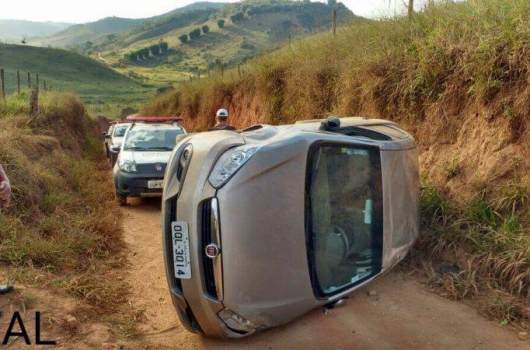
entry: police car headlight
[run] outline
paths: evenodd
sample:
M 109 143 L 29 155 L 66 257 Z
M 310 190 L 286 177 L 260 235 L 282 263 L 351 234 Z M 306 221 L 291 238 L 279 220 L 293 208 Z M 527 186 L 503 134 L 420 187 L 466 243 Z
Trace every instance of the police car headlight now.
M 136 172 L 136 164 L 134 161 L 124 160 L 120 160 L 118 163 L 120 170 L 130 173 Z
M 216 188 L 220 188 L 255 154 L 259 150 L 259 146 L 245 145 L 230 149 L 221 156 L 215 165 L 209 177 L 209 181 L 212 186 Z

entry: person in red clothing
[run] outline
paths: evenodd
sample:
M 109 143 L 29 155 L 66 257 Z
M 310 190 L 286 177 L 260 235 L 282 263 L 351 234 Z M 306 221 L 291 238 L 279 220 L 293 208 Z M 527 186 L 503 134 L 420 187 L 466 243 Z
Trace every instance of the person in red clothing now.
M 1 165 L 0 166 L 0 209 L 8 206 L 10 201 L 11 193 L 11 189 L 10 182 Z

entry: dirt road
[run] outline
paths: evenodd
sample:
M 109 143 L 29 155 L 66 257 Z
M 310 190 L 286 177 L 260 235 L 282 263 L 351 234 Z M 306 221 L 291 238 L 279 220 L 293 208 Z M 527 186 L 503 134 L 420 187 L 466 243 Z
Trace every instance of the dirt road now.
M 462 304 L 444 299 L 430 292 L 422 285 L 399 269 L 385 276 L 365 289 L 354 294 L 346 305 L 325 313 L 321 309 L 313 311 L 291 324 L 237 341 L 220 341 L 208 339 L 188 332 L 180 324 L 170 300 L 165 279 L 161 249 L 159 199 L 141 199 L 124 208 L 125 236 L 130 254 L 131 264 L 128 279 L 131 286 L 131 304 L 145 311 L 146 318 L 140 326 L 142 334 L 138 340 L 118 343 L 126 348 L 151 349 L 316 349 L 524 349 L 529 349 L 530 343 L 518 340 L 515 333 L 483 318 L 472 309 Z M 375 295 L 369 296 L 367 290 L 375 291 Z

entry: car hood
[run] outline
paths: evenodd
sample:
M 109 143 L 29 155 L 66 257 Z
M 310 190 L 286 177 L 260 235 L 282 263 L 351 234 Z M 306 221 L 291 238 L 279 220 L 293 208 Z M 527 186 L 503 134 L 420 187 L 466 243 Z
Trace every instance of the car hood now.
M 162 163 L 166 164 L 168 161 L 172 151 L 155 151 L 151 152 L 145 151 L 122 151 L 120 156 L 121 160 L 133 161 L 137 164 L 143 164 Z

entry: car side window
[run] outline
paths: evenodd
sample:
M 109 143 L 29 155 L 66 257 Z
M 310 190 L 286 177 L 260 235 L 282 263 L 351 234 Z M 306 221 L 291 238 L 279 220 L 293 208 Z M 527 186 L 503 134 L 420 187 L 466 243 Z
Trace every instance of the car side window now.
M 309 169 L 309 226 L 310 258 L 314 285 L 321 296 L 331 295 L 361 282 L 378 273 L 380 269 L 382 250 L 382 240 L 381 179 L 379 153 L 376 148 L 357 147 L 330 144 L 318 147 L 312 151 Z

